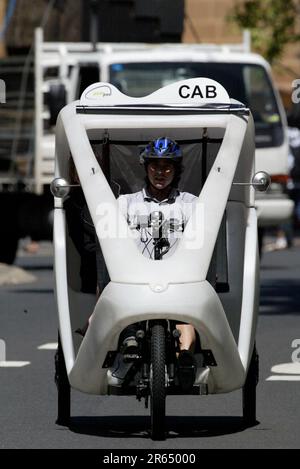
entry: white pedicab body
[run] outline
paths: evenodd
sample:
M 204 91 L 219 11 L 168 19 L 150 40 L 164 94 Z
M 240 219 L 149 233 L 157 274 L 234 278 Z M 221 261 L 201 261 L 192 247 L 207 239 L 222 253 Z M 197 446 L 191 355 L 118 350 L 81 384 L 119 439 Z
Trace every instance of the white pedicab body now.
M 259 286 L 258 277 L 259 263 L 257 249 L 257 222 L 254 204 L 254 190 L 251 183 L 254 172 L 254 134 L 252 117 L 241 103 L 230 100 L 225 90 L 217 83 L 204 78 L 196 78 L 171 84 L 144 98 L 129 98 L 109 84 L 101 83 L 89 86 L 79 101 L 68 105 L 61 111 L 57 125 L 56 148 L 56 178 L 68 178 L 69 155 L 72 155 L 84 194 L 99 240 L 111 281 L 106 287 L 95 305 L 95 297 L 80 292 L 78 270 L 79 259 L 68 236 L 60 179 L 54 181 L 55 207 L 54 230 L 56 291 L 60 334 L 68 379 L 71 386 L 83 392 L 101 395 L 111 394 L 110 371 L 104 364 L 108 362 L 110 353 L 117 350 L 120 332 L 128 325 L 140 321 L 163 319 L 186 322 L 194 326 L 201 340 L 201 349 L 208 351 L 211 358 L 198 367 L 195 384 L 201 393 L 223 393 L 244 387 L 254 348 Z M 176 251 L 173 255 L 160 261 L 149 260 L 139 251 L 125 217 L 120 213 L 116 199 L 95 157 L 89 140 L 105 140 L 107 133 L 113 141 L 148 141 L 163 135 L 178 141 L 206 137 L 219 139 L 220 144 Z M 209 269 L 216 253 L 220 249 L 227 252 L 219 255 L 215 263 L 226 263 L 227 287 L 226 292 L 218 293 L 214 283 L 207 280 Z M 92 321 L 82 342 L 73 331 L 85 322 L 93 311 Z M 225 231 L 227 236 L 218 244 L 224 216 L 226 212 Z

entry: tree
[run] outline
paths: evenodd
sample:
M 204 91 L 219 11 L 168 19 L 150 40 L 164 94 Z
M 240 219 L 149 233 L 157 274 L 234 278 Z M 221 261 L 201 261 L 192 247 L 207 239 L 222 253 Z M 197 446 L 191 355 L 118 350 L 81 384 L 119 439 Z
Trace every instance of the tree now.
M 234 7 L 230 19 L 239 25 L 241 28 L 250 30 L 254 49 L 264 56 L 270 63 L 274 63 L 282 54 L 286 45 L 300 41 L 300 35 L 297 29 L 296 19 L 300 12 L 300 0 L 247 0 L 242 3 L 239 1 Z

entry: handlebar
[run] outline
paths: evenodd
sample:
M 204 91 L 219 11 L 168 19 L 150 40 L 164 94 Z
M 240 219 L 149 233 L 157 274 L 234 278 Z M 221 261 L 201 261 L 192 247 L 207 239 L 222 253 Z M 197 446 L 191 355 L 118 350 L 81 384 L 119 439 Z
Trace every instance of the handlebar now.
M 160 211 L 151 212 L 149 216 L 140 216 L 137 223 L 131 223 L 130 226 L 131 229 L 136 229 L 141 231 L 141 238 L 142 242 L 147 242 L 148 238 L 146 233 L 146 238 L 144 238 L 144 234 L 145 230 L 150 228 L 152 231 L 152 237 L 154 244 L 154 259 L 161 260 L 165 254 L 169 251 L 170 247 L 170 243 L 168 238 L 169 232 L 180 231 L 184 231 L 184 224 L 173 218 L 168 220 L 164 219 L 164 214 Z

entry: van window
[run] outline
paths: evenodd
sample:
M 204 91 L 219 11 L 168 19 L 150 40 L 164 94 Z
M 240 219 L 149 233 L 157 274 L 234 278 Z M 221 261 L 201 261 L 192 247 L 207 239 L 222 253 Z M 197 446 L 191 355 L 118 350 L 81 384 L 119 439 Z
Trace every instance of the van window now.
M 100 73 L 99 65 L 96 63 L 85 63 L 79 65 L 79 74 L 76 93 L 76 99 L 79 99 L 84 90 L 90 85 L 99 81 Z
M 148 63 L 119 63 L 110 65 L 110 82 L 125 94 L 135 97 L 145 96 L 162 87 L 176 81 L 200 76 L 214 79 L 223 85 L 230 97 L 239 101 L 250 107 L 254 118 L 256 133 L 256 144 L 257 148 L 279 146 L 283 143 L 284 135 L 280 116 L 275 95 L 268 76 L 264 68 L 256 64 L 224 63 L 212 62 L 208 63 L 190 62 L 150 62 Z

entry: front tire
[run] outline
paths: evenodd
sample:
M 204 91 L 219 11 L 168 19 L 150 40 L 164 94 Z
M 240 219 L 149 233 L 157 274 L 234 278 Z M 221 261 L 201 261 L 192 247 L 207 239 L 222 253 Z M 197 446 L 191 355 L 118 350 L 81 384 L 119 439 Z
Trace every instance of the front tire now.
M 165 420 L 166 402 L 165 379 L 166 348 L 165 339 L 165 330 L 163 324 L 156 324 L 152 327 L 151 342 L 151 362 L 150 385 L 150 397 L 151 419 L 151 436 L 153 440 L 163 440 L 165 437 Z

